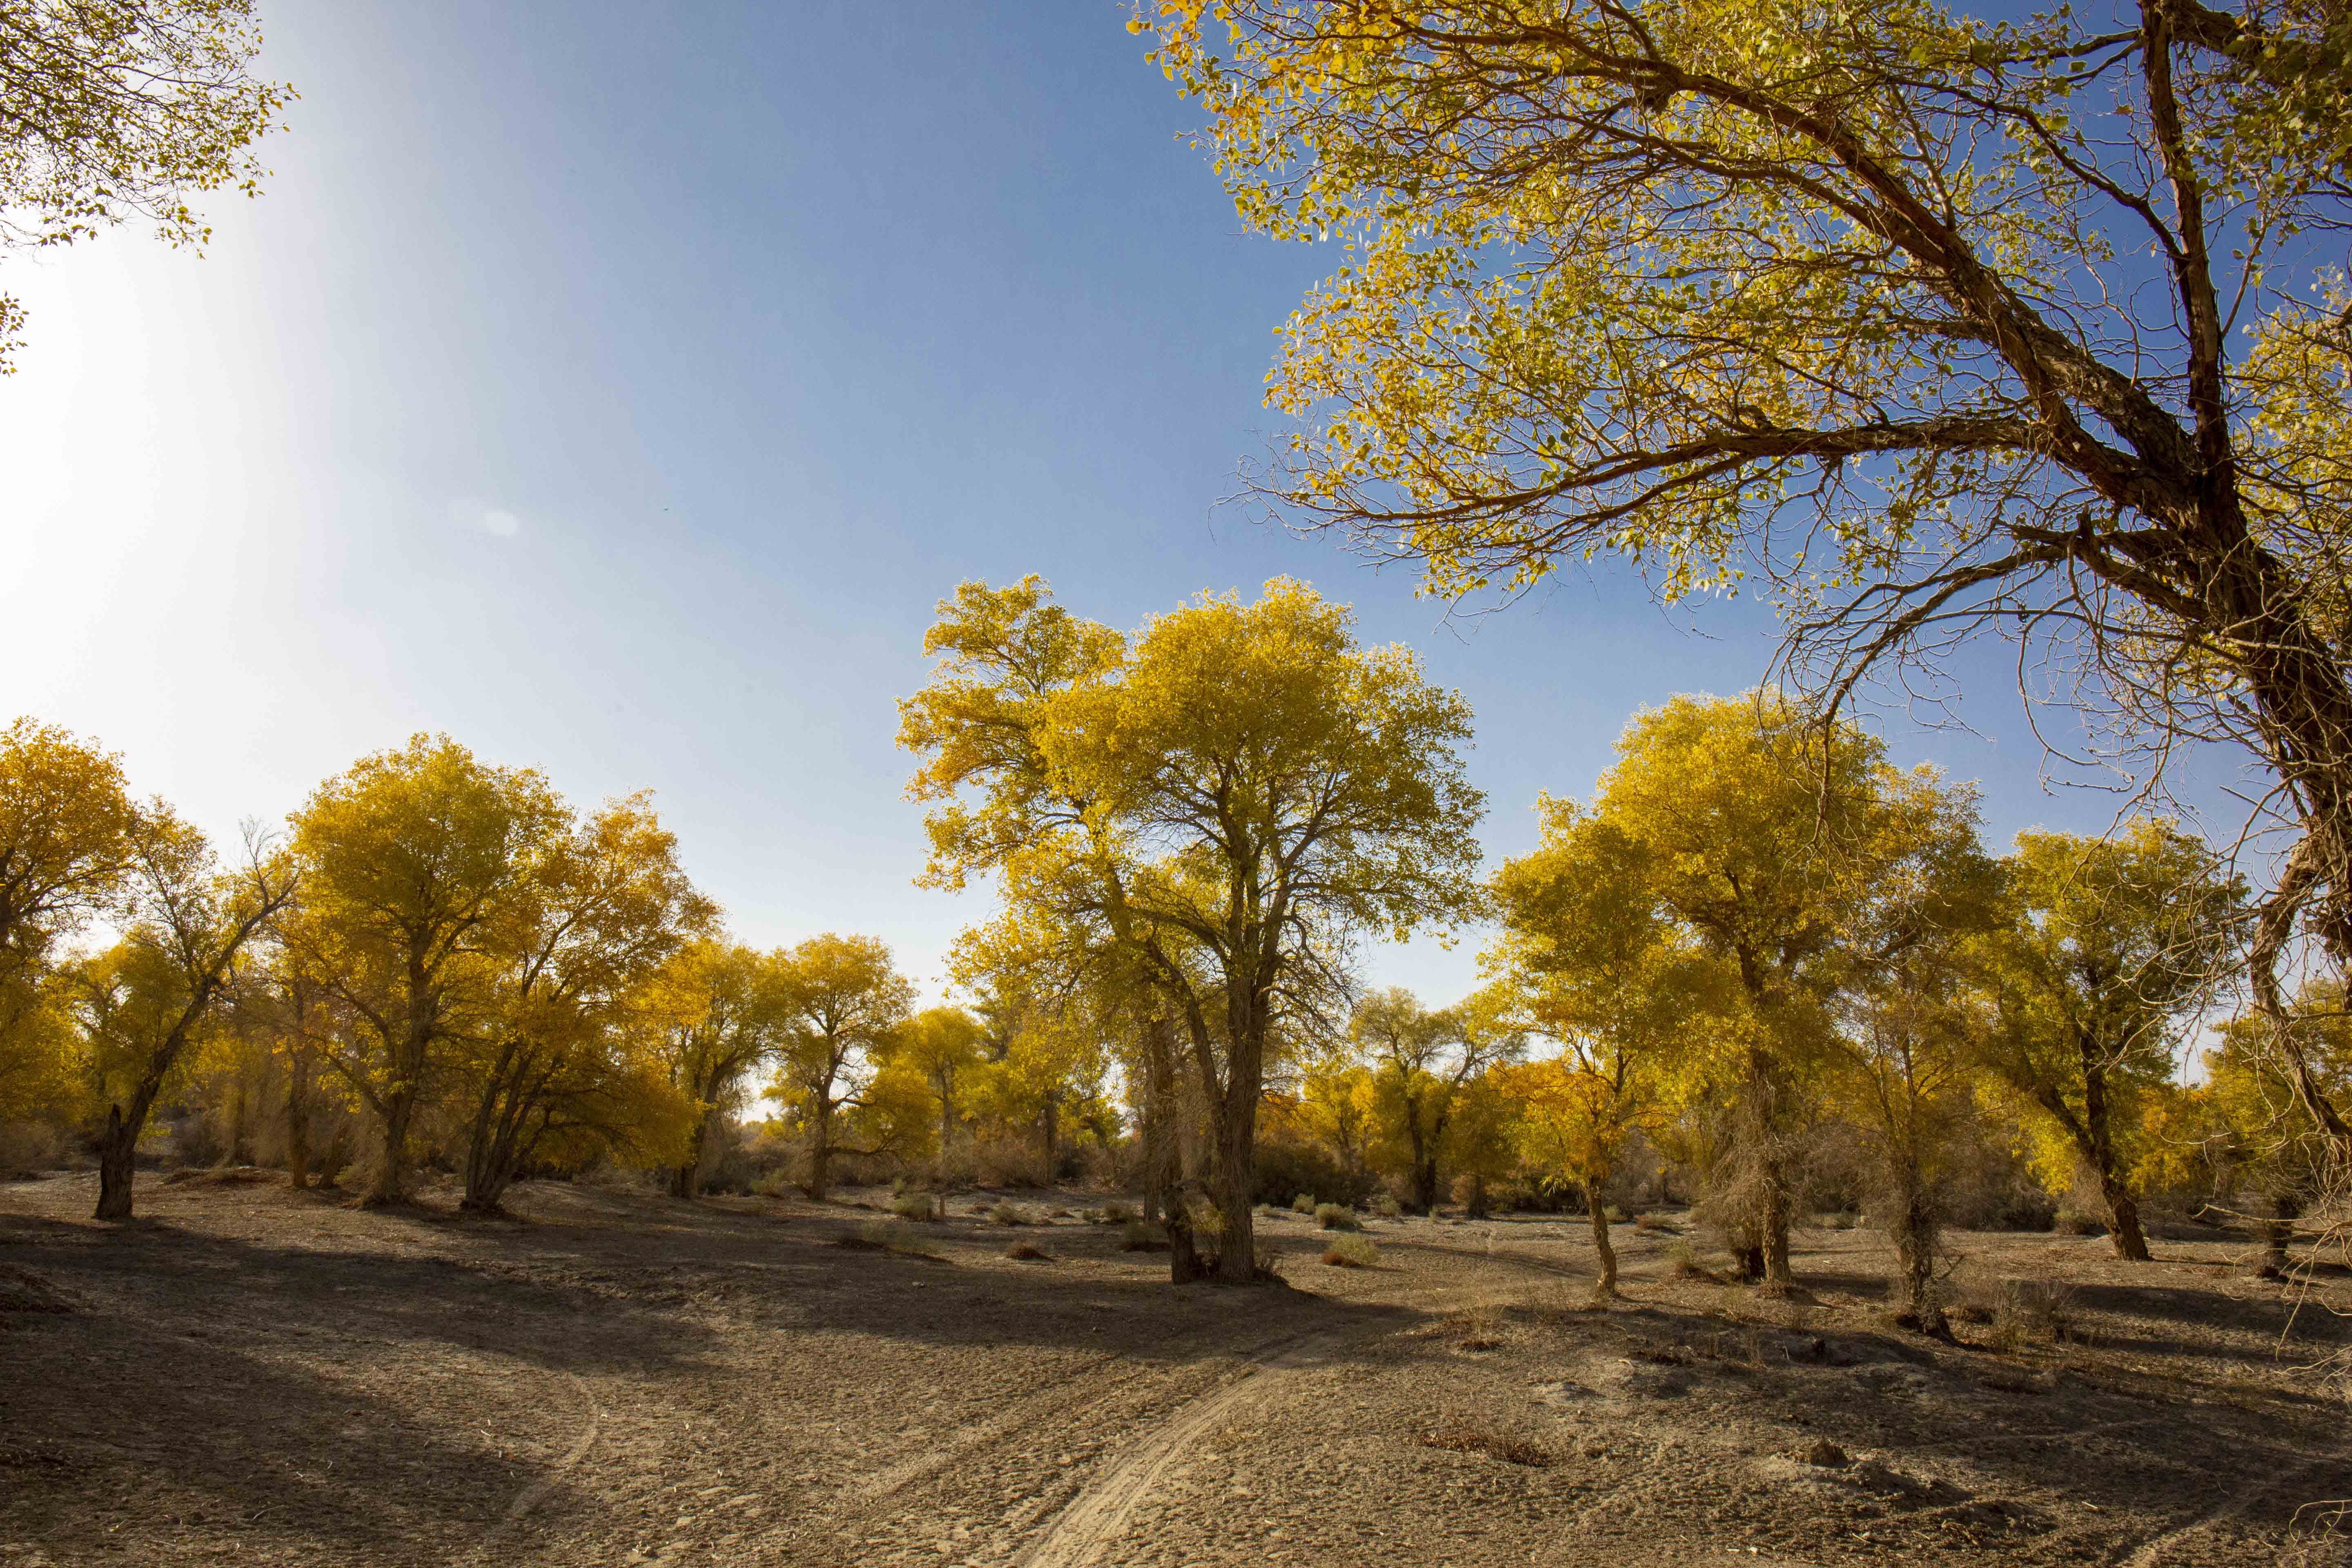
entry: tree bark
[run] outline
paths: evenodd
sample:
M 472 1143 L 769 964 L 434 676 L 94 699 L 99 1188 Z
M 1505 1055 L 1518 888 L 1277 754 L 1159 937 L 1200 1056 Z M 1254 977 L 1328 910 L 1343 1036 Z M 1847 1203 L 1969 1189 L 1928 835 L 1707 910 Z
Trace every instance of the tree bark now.
M 670 1190 L 674 1198 L 691 1201 L 698 1197 L 711 1112 L 706 1110 L 697 1117 L 688 1142 L 688 1159 L 671 1171 Z
M 2119 1260 L 2151 1261 L 2133 1195 L 2120 1174 L 2112 1141 L 2110 1113 L 2103 1065 L 2090 1037 L 2078 1034 L 2077 1047 L 2084 1076 L 2084 1152 L 2091 1163 L 2109 1219 L 2111 1246 Z
M 289 1076 L 285 1108 L 286 1155 L 289 1186 L 295 1190 L 306 1190 L 310 1184 L 310 1109 L 306 1090 L 307 1071 L 298 1053 L 289 1052 L 288 1059 Z
M 824 1202 L 829 1187 L 830 1164 L 833 1150 L 830 1135 L 833 1103 L 829 1095 L 819 1093 L 813 1098 L 814 1114 L 811 1121 L 810 1167 L 803 1191 L 813 1201 Z
M 110 1106 L 107 1122 L 98 1140 L 100 1179 L 100 1189 L 94 1217 L 102 1221 L 123 1221 L 132 1217 L 136 1145 L 143 1115 L 135 1120 L 126 1119 L 120 1104 Z
M 2263 1226 L 2265 1247 L 2263 1273 L 2266 1276 L 2284 1275 L 2291 1265 L 2290 1244 L 2295 1221 L 2301 1217 L 2305 1206 L 2302 1194 L 2291 1190 L 2279 1190 L 2271 1196 L 2272 1215 Z
M 1934 1274 L 1937 1227 L 1932 1203 L 1916 1178 L 1916 1172 L 1899 1173 L 1891 1226 L 1908 1312 L 1919 1331 L 1938 1337 L 1949 1337 L 1949 1329 L 1935 1289 Z
M 1617 1297 L 1618 1259 L 1611 1237 L 1611 1226 L 1602 1182 L 1590 1179 L 1586 1184 L 1587 1204 L 1599 1273 L 1592 1294 L 1595 1300 L 1606 1300 Z
M 365 1207 L 402 1203 L 406 1196 L 407 1174 L 406 1145 L 415 1100 L 415 1091 L 396 1086 L 383 1100 L 381 1124 L 383 1146 L 368 1189 L 361 1200 Z

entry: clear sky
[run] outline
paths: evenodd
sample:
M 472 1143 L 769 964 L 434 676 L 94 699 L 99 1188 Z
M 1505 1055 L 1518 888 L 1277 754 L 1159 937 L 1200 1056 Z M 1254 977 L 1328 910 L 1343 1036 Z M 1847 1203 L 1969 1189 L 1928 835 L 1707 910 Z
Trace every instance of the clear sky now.
M 321 778 L 418 730 L 446 731 L 493 762 L 539 764 L 577 801 L 646 786 L 743 939 L 778 944 L 828 929 L 880 934 L 927 984 L 955 931 L 987 906 L 912 887 L 922 854 L 893 706 L 924 679 L 919 643 L 936 601 L 961 579 L 1045 573 L 1071 609 L 1125 627 L 1202 589 L 1247 591 L 1284 572 L 1358 605 L 1367 638 L 1408 641 L 1477 711 L 1490 857 L 1527 847 L 1537 792 L 1586 793 L 1629 713 L 1679 690 L 1738 691 L 1770 656 L 1770 623 L 1745 605 L 1667 615 L 1611 569 L 1492 616 L 1450 620 L 1411 583 L 1218 505 L 1276 430 L 1258 399 L 1279 321 L 1332 256 L 1244 235 L 1187 128 L 1193 121 L 1107 2 L 618 5 L 264 0 L 268 70 L 303 94 L 264 152 L 275 173 L 261 201 L 213 200 L 217 238 L 202 261 L 128 230 L 0 270 L 33 313 L 17 374 L 0 381 L 0 584 L 12 625 L 0 708 L 64 724 L 121 752 L 137 787 L 166 795 L 215 832 L 285 814 Z M 2111 800 L 2043 791 L 2000 653 L 1987 653 L 1972 735 L 1884 725 L 1895 754 L 1984 782 L 1990 828 L 2104 826 Z M 1368 976 L 1449 1002 L 1472 981 L 1471 946 L 1370 952 Z

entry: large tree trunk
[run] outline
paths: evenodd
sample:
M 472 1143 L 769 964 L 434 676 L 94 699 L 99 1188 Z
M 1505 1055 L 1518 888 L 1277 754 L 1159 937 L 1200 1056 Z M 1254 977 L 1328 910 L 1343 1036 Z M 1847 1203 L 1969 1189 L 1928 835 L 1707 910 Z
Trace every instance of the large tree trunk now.
M 1618 1259 L 1611 1238 L 1611 1225 L 1602 1181 L 1588 1180 L 1586 1184 L 1587 1204 L 1599 1273 L 1593 1292 L 1596 1302 L 1617 1297 Z
M 2305 1202 L 2301 1194 L 2289 1188 L 2273 1192 L 2271 1197 L 2272 1215 L 2263 1226 L 2265 1249 L 2261 1273 L 2266 1277 L 2283 1276 L 2291 1265 L 2290 1245 L 2295 1223 L 2304 1213 Z
M 2101 1194 L 2109 1216 L 2113 1249 L 2119 1259 L 2134 1261 L 2150 1261 L 2152 1257 L 2146 1239 L 2133 1195 L 2121 1179 L 2104 1170 L 2099 1176 Z
M 110 1106 L 107 1123 L 98 1139 L 100 1188 L 94 1218 L 104 1221 L 123 1221 L 132 1217 L 136 1145 L 143 1115 L 135 1121 L 125 1118 L 120 1104 Z
M 687 1160 L 671 1171 L 670 1188 L 672 1197 L 690 1201 L 698 1197 L 709 1125 L 713 1112 L 706 1110 L 697 1116 L 689 1136 Z
M 2108 1217 L 2112 1247 L 2119 1260 L 2151 1261 L 2134 1198 L 2120 1173 L 2111 1135 L 2110 1111 L 2101 1056 L 2087 1036 L 2078 1037 L 2077 1046 L 2084 1077 L 2084 1129 L 2087 1142 L 2084 1152 L 2090 1161 Z
M 1439 1178 L 1438 1161 L 1433 1156 L 1416 1156 L 1412 1175 L 1413 1206 L 1423 1215 L 1434 1217 L 1437 1212 L 1439 1197 Z
M 405 1200 L 408 1173 L 407 1144 L 415 1100 L 415 1090 L 400 1086 L 384 1096 L 380 1121 L 383 1144 L 368 1190 L 362 1197 L 362 1205 L 373 1206 L 399 1203 Z
M 833 1106 L 829 1096 L 820 1095 L 814 1100 L 814 1112 L 812 1118 L 808 1178 L 803 1187 L 804 1194 L 815 1202 L 824 1202 L 829 1189 L 830 1163 L 833 1149 L 830 1134 Z
M 1219 1125 L 1213 1145 L 1213 1195 L 1221 1220 L 1215 1275 L 1224 1284 L 1248 1284 L 1256 1279 L 1254 1219 L 1255 1086 L 1252 1086 L 1246 1101 L 1242 1099 L 1239 1084 L 1217 1105 Z
M 1934 1270 L 1938 1229 L 1934 1206 L 1916 1169 L 1897 1171 L 1890 1223 L 1907 1311 L 1920 1332 L 1948 1338 L 1950 1331 L 1935 1289 Z
M 285 1106 L 286 1155 L 289 1186 L 296 1190 L 306 1190 L 310 1184 L 310 1109 L 306 1090 L 307 1068 L 298 1053 L 289 1053 L 288 1089 Z

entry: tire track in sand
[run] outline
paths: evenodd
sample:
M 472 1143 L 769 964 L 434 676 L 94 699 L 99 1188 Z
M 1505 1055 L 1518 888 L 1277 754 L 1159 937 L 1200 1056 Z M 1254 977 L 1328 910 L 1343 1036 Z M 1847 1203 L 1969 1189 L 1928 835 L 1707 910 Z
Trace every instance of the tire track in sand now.
M 1105 1552 L 1121 1539 L 1134 1510 L 1155 1489 L 1162 1474 L 1203 1434 L 1216 1425 L 1271 1398 L 1289 1374 L 1321 1365 L 1348 1336 L 1333 1332 L 1310 1333 L 1260 1351 L 1227 1384 L 1188 1403 L 1125 1453 L 1060 1511 L 1042 1539 L 1019 1559 L 1020 1568 L 1082 1568 L 1106 1561 Z
M 580 1395 L 587 1412 L 587 1424 L 570 1450 L 542 1475 L 520 1490 L 499 1520 L 480 1536 L 472 1551 L 462 1561 L 469 1564 L 482 1563 L 498 1542 L 526 1517 L 529 1513 L 593 1447 L 601 1433 L 602 1412 L 586 1383 L 576 1374 L 566 1373 L 567 1377 Z

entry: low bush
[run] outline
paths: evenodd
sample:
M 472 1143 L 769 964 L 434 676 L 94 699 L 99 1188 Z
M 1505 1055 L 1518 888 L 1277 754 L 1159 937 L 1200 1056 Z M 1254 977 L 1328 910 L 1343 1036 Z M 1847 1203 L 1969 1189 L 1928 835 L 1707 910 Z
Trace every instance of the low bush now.
M 1448 1413 L 1419 1438 L 1423 1447 L 1483 1455 L 1505 1462 L 1532 1468 L 1547 1468 L 1555 1462 L 1553 1453 L 1531 1437 L 1496 1426 L 1489 1422 L 1457 1413 Z
M 1321 1261 L 1327 1265 L 1344 1268 L 1370 1268 L 1378 1264 L 1379 1247 L 1370 1238 L 1358 1235 L 1339 1235 L 1333 1239 L 1321 1256 Z
M 781 1171 L 771 1171 L 751 1184 L 751 1191 L 758 1196 L 779 1199 L 788 1196 L 797 1190 L 793 1183 Z
M 1100 1217 L 1100 1223 L 1124 1225 L 1131 1222 L 1138 1218 L 1137 1211 L 1128 1204 L 1114 1201 L 1104 1205 L 1097 1212 Z
M 939 1217 L 939 1203 L 933 1194 L 910 1190 L 899 1193 L 891 1200 L 891 1210 L 897 1216 L 905 1220 L 929 1222 Z
M 1361 1228 L 1360 1220 L 1352 1208 L 1339 1204 L 1320 1204 L 1314 1208 L 1313 1214 L 1318 1226 L 1327 1230 L 1355 1231 Z
M 1371 1211 L 1381 1218 L 1393 1220 L 1400 1217 L 1402 1212 L 1400 1201 L 1392 1194 L 1381 1193 L 1373 1197 L 1370 1203 Z
M 908 1223 L 897 1219 L 876 1219 L 863 1223 L 856 1237 L 843 1237 L 836 1245 L 865 1250 L 880 1250 L 901 1254 L 926 1256 L 920 1239 Z
M 987 1210 L 988 1218 L 994 1224 L 1009 1226 L 1025 1226 L 1032 1223 L 1032 1216 L 1027 1209 L 1008 1201 L 1000 1201 Z
M 1722 1277 L 1698 1262 L 1695 1251 L 1687 1243 L 1677 1243 L 1669 1253 L 1672 1275 L 1675 1278 L 1718 1285 L 1725 1282 Z
M 2005 1349 L 2029 1342 L 2052 1343 L 2086 1339 L 2074 1287 L 2053 1279 L 2007 1279 L 2000 1282 L 1991 1310 L 1995 1342 Z

